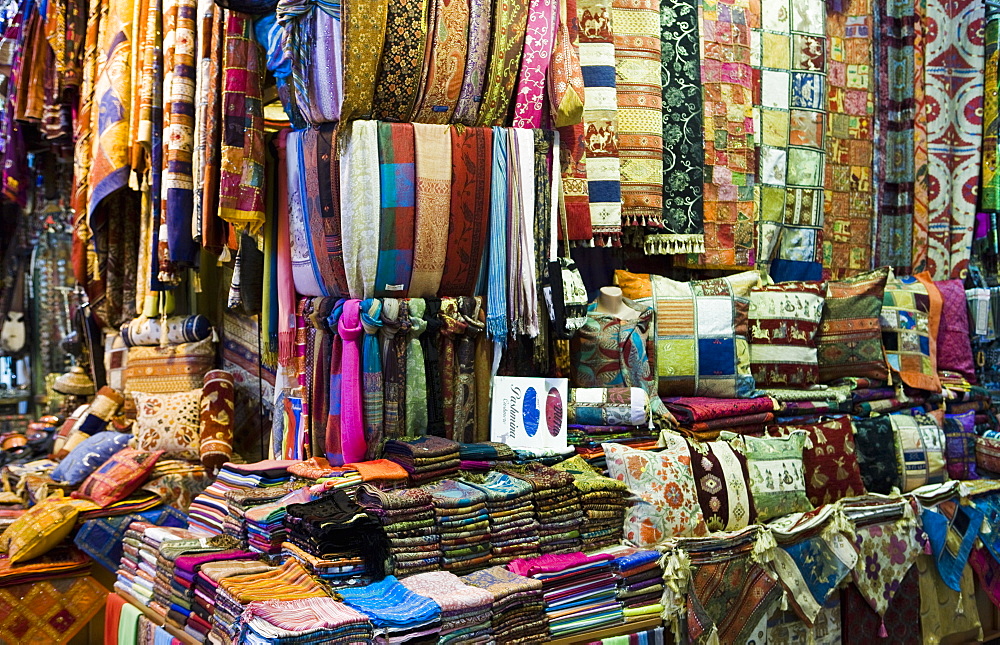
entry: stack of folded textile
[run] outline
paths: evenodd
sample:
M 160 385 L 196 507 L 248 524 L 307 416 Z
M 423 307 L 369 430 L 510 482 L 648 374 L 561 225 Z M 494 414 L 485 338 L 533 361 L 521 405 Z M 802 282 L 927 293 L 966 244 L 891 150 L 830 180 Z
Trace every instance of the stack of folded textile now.
M 654 550 L 641 550 L 628 547 L 619 547 L 605 551 L 614 558 L 610 564 L 617 581 L 616 594 L 617 599 L 622 605 L 626 621 L 631 620 L 641 620 L 660 613 L 662 609 L 661 601 L 663 588 L 663 569 L 659 563 L 660 553 Z
M 117 574 L 115 588 L 146 604 L 155 611 L 166 617 L 169 611 L 169 582 L 165 584 L 157 579 L 159 546 L 165 542 L 192 539 L 198 536 L 187 530 L 174 527 L 158 527 L 146 522 L 132 522 L 125 534 L 122 558 Z
M 494 442 L 481 442 L 479 443 L 466 443 L 460 444 L 460 469 L 464 471 L 486 471 L 491 469 L 501 462 L 513 461 L 515 455 L 514 451 L 505 444 Z
M 311 502 L 289 505 L 286 510 L 285 523 L 288 534 L 288 541 L 303 551 L 321 560 L 334 560 L 362 558 L 366 574 L 377 581 L 385 575 L 385 562 L 389 555 L 389 544 L 381 523 L 374 517 L 368 514 L 342 490 L 337 489 Z
M 486 502 L 487 495 L 476 488 L 460 482 L 446 479 L 423 487 L 432 497 L 437 528 L 440 532 L 440 542 L 442 554 L 442 565 L 445 570 L 456 572 L 467 572 L 486 565 L 492 556 L 490 542 L 490 525 Z
M 238 619 L 243 613 L 247 605 L 255 601 L 278 600 L 299 600 L 309 598 L 325 598 L 330 596 L 308 573 L 297 560 L 291 559 L 278 568 L 251 574 L 235 575 L 224 578 L 219 582 L 212 620 L 212 630 L 209 638 L 214 642 L 226 643 L 238 642 Z
M 334 558 L 322 558 L 311 554 L 291 543 L 286 542 L 282 546 L 281 553 L 283 557 L 296 559 L 303 565 L 310 574 L 328 583 L 334 588 L 366 584 L 372 580 L 366 568 L 364 561 L 361 557 L 348 555 Z
M 606 457 L 601 443 L 619 443 L 637 450 L 649 450 L 657 447 L 657 438 L 649 428 L 645 427 L 619 426 L 602 426 L 571 424 L 568 428 L 568 442 L 583 459 L 592 466 L 606 473 Z
M 175 622 L 203 641 L 211 629 L 211 623 L 198 616 L 194 609 L 196 605 L 195 596 L 196 592 L 195 587 L 196 580 L 202 566 L 212 562 L 222 562 L 252 558 L 255 553 L 241 549 L 178 556 L 174 561 L 173 576 L 173 594 L 171 608 L 168 614 Z
M 382 490 L 369 483 L 358 488 L 358 501 L 364 508 L 378 517 L 386 533 L 393 562 L 393 572 L 399 576 L 440 569 L 441 554 L 439 528 L 437 528 L 433 502 L 429 493 L 421 489 Z
M 203 631 L 206 624 L 211 628 L 212 618 L 214 611 L 219 585 L 223 579 L 234 576 L 262 573 L 274 570 L 276 568 L 255 560 L 228 560 L 203 564 L 195 578 L 194 591 L 194 603 L 192 607 L 192 614 L 184 630 L 194 635 Z M 201 640 L 205 640 L 204 635 Z
M 343 589 L 339 592 L 347 605 L 368 616 L 375 628 L 375 635 L 383 640 L 378 641 L 392 644 L 439 634 L 441 627 L 441 609 L 434 601 L 411 591 L 392 575 L 382 580 L 367 586 Z
M 440 437 L 429 435 L 411 441 L 391 440 L 386 442 L 384 449 L 386 459 L 398 463 L 409 473 L 411 481 L 417 485 L 448 477 L 458 472 L 460 464 L 460 445 L 456 442 Z
M 0 558 L 0 587 L 34 583 L 53 578 L 66 578 L 90 575 L 93 562 L 85 552 L 72 545 L 64 543 L 53 548 L 45 554 L 26 561 L 12 564 L 9 558 Z
M 363 482 L 377 483 L 381 488 L 390 488 L 405 487 L 409 485 L 409 473 L 398 463 L 384 458 L 370 461 L 345 464 L 345 468 L 349 467 L 355 469 Z
M 804 389 L 783 389 L 771 388 L 762 390 L 767 396 L 779 402 L 780 408 L 775 412 L 775 416 L 784 419 L 789 418 L 804 422 L 814 419 L 824 415 L 851 411 L 851 391 L 854 387 L 849 383 L 838 383 L 834 385 L 817 385 Z
M 441 625 L 438 645 L 450 643 L 484 644 L 492 641 L 490 617 L 494 597 L 487 591 L 467 585 L 457 576 L 449 572 L 439 571 L 419 574 L 402 580 L 401 584 L 411 591 L 434 601 L 441 608 Z
M 331 598 L 308 598 L 299 600 L 271 600 L 250 603 L 241 618 L 240 642 L 255 643 L 369 643 L 373 637 L 373 630 L 367 616 Z
M 924 404 L 926 400 L 924 393 L 906 388 L 901 383 L 893 387 L 885 386 L 877 383 L 861 383 L 870 387 L 855 387 L 851 394 L 851 398 L 853 405 L 853 415 L 861 417 L 868 417 L 881 415 L 907 408 L 916 407 Z M 853 379 L 859 381 L 867 379 Z
M 582 543 L 580 531 L 584 518 L 573 476 L 567 473 L 536 463 L 522 465 L 499 465 L 499 470 L 532 484 L 535 515 L 539 522 L 540 549 L 542 553 L 569 552 L 579 550 Z
M 623 535 L 624 518 L 627 504 L 626 498 L 629 494 L 625 483 L 602 475 L 596 472 L 581 456 L 577 455 L 552 467 L 555 469 L 566 472 L 573 476 L 575 486 L 579 494 L 580 503 L 586 519 L 580 533 L 584 550 L 590 551 L 621 542 Z
M 762 435 L 766 426 L 774 420 L 776 410 L 781 406 L 771 397 L 762 397 L 747 399 L 729 399 L 702 397 L 671 397 L 663 399 L 664 404 L 677 420 L 680 432 L 702 441 L 711 441 L 717 439 L 721 431 L 725 430 L 739 434 Z
M 243 514 L 246 536 L 246 542 L 251 549 L 265 553 L 273 554 L 279 552 L 287 536 L 287 532 L 284 522 L 287 506 L 291 504 L 308 502 L 314 498 L 310 488 L 301 488 L 288 493 L 276 500 L 248 508 Z
M 262 505 L 273 503 L 302 488 L 301 484 L 287 482 L 279 486 L 232 490 L 226 492 L 227 516 L 223 519 L 222 534 L 233 537 L 244 544 L 248 544 L 248 526 L 246 520 L 246 512 Z
M 533 488 L 528 482 L 505 473 L 493 471 L 483 474 L 466 473 L 461 482 L 482 491 L 486 495 L 489 518 L 490 539 L 492 556 L 490 560 L 491 565 L 503 564 L 519 557 L 531 557 L 539 554 L 539 524 L 534 515 Z
M 308 483 L 318 482 L 326 483 L 328 489 L 339 488 L 349 488 L 359 485 L 363 480 L 358 470 L 350 465 L 338 466 L 332 466 L 325 457 L 313 457 L 307 460 L 296 463 L 288 467 L 288 472 L 296 478 L 303 480 L 312 480 Z
M 280 486 L 289 481 L 288 467 L 298 462 L 292 460 L 268 460 L 252 464 L 240 464 L 226 463 L 219 472 L 216 481 L 195 498 L 189 509 L 189 528 L 206 535 L 217 535 L 223 533 L 223 526 L 229 513 L 226 494 L 231 491 Z
M 560 638 L 587 630 L 600 629 L 623 622 L 622 606 L 616 598 L 616 579 L 611 569 L 611 556 L 604 553 L 589 555 L 579 552 L 561 554 L 547 554 L 537 558 L 515 560 L 507 565 L 510 570 L 522 576 L 534 578 L 542 583 L 550 638 Z
M 530 643 L 546 642 L 548 635 L 548 627 L 541 581 L 519 575 L 502 566 L 496 566 L 474 572 L 461 578 L 465 584 L 482 589 L 490 593 L 493 599 L 493 607 L 491 615 L 491 626 L 494 638 L 497 643 L 519 642 Z

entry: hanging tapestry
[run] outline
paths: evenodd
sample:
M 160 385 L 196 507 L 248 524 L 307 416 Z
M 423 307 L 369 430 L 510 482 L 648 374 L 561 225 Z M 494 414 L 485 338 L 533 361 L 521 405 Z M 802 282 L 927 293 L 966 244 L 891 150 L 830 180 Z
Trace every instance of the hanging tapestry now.
M 684 253 L 704 253 L 703 218 L 704 137 L 702 115 L 703 108 L 699 56 L 698 0 L 660 0 L 660 36 L 661 40 L 660 79 L 662 90 L 662 175 L 663 233 L 647 235 L 644 250 L 649 254 Z
M 873 215 L 873 119 L 874 107 L 873 84 L 872 15 L 871 0 L 837 0 L 827 6 L 827 122 L 823 249 L 823 264 L 825 277 L 838 279 L 871 269 L 871 235 Z
M 985 3 L 968 0 L 927 0 L 927 21 L 936 27 L 927 33 L 925 78 L 928 107 L 929 194 L 930 204 L 927 269 L 935 279 L 964 278 L 967 272 L 976 210 L 982 137 L 982 117 L 984 50 L 982 45 Z
M 445 124 L 449 123 L 460 96 L 466 60 L 467 44 L 466 34 L 469 27 L 469 6 L 465 0 L 437 0 L 433 14 L 433 28 L 428 35 L 428 42 L 432 44 L 425 65 L 425 77 L 421 93 L 419 109 L 413 120 L 428 123 Z
M 375 86 L 379 78 L 378 72 L 385 39 L 388 13 L 388 0 L 375 0 L 371 2 L 345 2 L 342 16 L 344 35 L 344 91 L 341 112 L 341 120 L 345 122 L 352 119 L 363 118 L 371 113 L 375 92 Z
M 428 39 L 428 0 L 398 0 L 388 4 L 386 27 L 382 56 L 393 64 L 382 65 L 378 81 L 375 87 L 373 117 L 382 121 L 405 122 L 411 121 L 415 110 L 422 77 L 426 46 L 434 42 Z
M 984 73 L 983 134 L 980 207 L 984 211 L 995 212 L 1000 211 L 1000 176 L 997 172 L 999 147 L 998 134 L 1000 134 L 1000 67 L 1000 4 L 986 2 Z
M 750 27 L 760 21 L 752 10 L 760 7 L 747 0 L 736 0 L 731 4 L 718 4 L 710 0 L 702 2 L 702 28 L 701 33 L 704 139 L 704 233 L 705 253 L 702 257 L 703 263 L 730 266 L 751 266 L 755 264 L 755 211 L 754 186 L 756 178 L 754 138 Z
M 659 4 L 657 0 L 612 0 L 612 21 L 616 26 L 614 33 L 618 119 L 618 145 L 621 168 L 622 213 L 624 225 L 660 228 L 662 224 L 662 99 L 659 78 L 661 43 Z
M 758 182 L 760 190 L 757 263 L 766 266 L 774 259 L 798 262 L 818 262 L 820 227 L 822 223 L 824 140 L 827 105 L 825 101 L 826 70 L 825 3 L 808 0 L 785 0 L 762 3 L 761 27 L 755 35 L 753 56 L 755 105 L 759 105 L 759 122 L 755 133 L 758 146 Z

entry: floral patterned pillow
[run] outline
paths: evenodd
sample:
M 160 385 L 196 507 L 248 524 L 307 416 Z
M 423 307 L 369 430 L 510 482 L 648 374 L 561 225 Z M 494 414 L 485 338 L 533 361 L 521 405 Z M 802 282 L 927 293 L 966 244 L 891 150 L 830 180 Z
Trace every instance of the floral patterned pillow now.
M 190 391 L 168 394 L 133 393 L 137 411 L 137 417 L 134 427 L 137 449 L 149 451 L 162 450 L 167 458 L 183 459 L 197 461 L 200 457 L 200 420 L 202 389 L 195 389 Z
M 624 482 L 635 497 L 626 515 L 625 526 L 625 538 L 636 546 L 649 547 L 671 537 L 702 536 L 708 533 L 699 501 L 691 466 L 691 455 L 686 441 L 680 436 L 664 434 L 668 438 L 665 449 L 657 453 L 639 450 L 615 443 L 601 444 L 606 454 L 610 477 Z

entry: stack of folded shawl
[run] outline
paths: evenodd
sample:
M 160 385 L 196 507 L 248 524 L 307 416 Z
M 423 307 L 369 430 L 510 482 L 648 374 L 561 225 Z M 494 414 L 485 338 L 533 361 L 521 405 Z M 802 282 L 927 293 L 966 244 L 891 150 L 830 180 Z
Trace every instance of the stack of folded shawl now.
M 377 581 L 385 575 L 385 562 L 389 554 L 389 544 L 381 523 L 374 517 L 368 514 L 342 490 L 337 489 L 311 502 L 289 505 L 286 510 L 285 523 L 289 541 L 303 551 L 319 559 L 327 561 L 345 560 L 351 562 L 360 557 L 364 563 L 366 575 Z
M 391 440 L 386 442 L 384 449 L 386 459 L 398 463 L 408 472 L 413 483 L 418 485 L 448 477 L 458 472 L 460 464 L 460 445 L 456 442 L 440 437 L 429 435 L 415 440 Z
M 195 498 L 189 509 L 189 529 L 208 535 L 216 535 L 223 533 L 223 526 L 229 513 L 227 493 L 233 491 L 281 486 L 289 481 L 288 467 L 298 462 L 292 460 L 267 460 L 253 464 L 238 464 L 226 463 L 219 472 L 216 481 Z
M 487 591 L 467 585 L 457 576 L 450 572 L 438 571 L 419 574 L 402 580 L 401 584 L 411 591 L 434 601 L 441 608 L 441 625 L 438 644 L 443 645 L 449 643 L 484 644 L 492 641 L 490 616 L 493 600 L 492 595 Z
M 255 560 L 229 560 L 225 561 L 212 562 L 202 565 L 195 579 L 194 592 L 194 603 L 192 607 L 192 613 L 185 628 L 187 632 L 193 635 L 200 634 L 206 624 L 211 627 L 219 585 L 223 579 L 234 576 L 262 573 L 274 570 L 276 568 Z M 201 636 L 200 640 L 204 641 L 207 636 Z
M 622 605 L 626 620 L 641 620 L 660 613 L 662 609 L 661 600 L 663 588 L 663 569 L 659 562 L 661 554 L 654 550 L 641 550 L 628 547 L 618 547 L 607 551 L 614 558 L 611 562 L 611 568 L 617 580 L 616 597 Z
M 494 468 L 498 463 L 512 461 L 515 455 L 514 451 L 505 444 L 494 442 L 483 442 L 479 443 L 460 443 L 460 469 L 464 471 L 486 471 Z
M 583 523 L 583 514 L 573 476 L 567 473 L 536 463 L 530 463 L 525 465 L 499 465 L 499 470 L 532 484 L 535 515 L 539 522 L 540 549 L 542 553 L 578 551 L 582 544 L 580 529 Z
M 625 483 L 599 474 L 581 457 L 577 455 L 552 467 L 555 469 L 566 472 L 573 476 L 575 486 L 579 494 L 580 503 L 586 519 L 582 529 L 581 536 L 584 550 L 590 551 L 621 542 L 627 501 L 628 491 Z
M 352 465 L 336 466 L 331 466 L 325 457 L 311 457 L 310 459 L 299 462 L 289 467 L 289 473 L 300 480 L 311 480 L 310 483 L 314 482 L 325 483 L 328 489 L 339 488 L 351 488 L 361 484 L 363 480 L 361 474 Z
M 532 643 L 546 642 L 548 634 L 548 628 L 541 581 L 519 575 L 502 566 L 496 566 L 477 571 L 462 577 L 463 583 L 485 590 L 493 596 L 493 606 L 491 618 L 491 626 L 494 638 L 497 643 L 519 642 Z
M 248 559 L 254 557 L 254 553 L 241 549 L 233 549 L 214 552 L 181 555 L 174 560 L 171 610 L 168 614 L 175 622 L 183 626 L 186 630 L 202 640 L 206 638 L 211 628 L 211 623 L 200 617 L 194 610 L 197 604 L 195 598 L 195 582 L 202 566 L 209 563 Z
M 212 623 L 213 627 L 209 637 L 214 642 L 238 642 L 238 619 L 243 613 L 247 605 L 255 601 L 278 600 L 298 600 L 308 598 L 324 598 L 330 596 L 308 573 L 296 560 L 288 560 L 278 568 L 251 574 L 235 575 L 224 578 L 219 583 Z
M 378 517 L 385 530 L 393 563 L 393 570 L 397 576 L 407 575 L 440 569 L 441 558 L 440 537 L 436 522 L 433 502 L 429 493 L 421 489 L 382 490 L 370 484 L 364 484 L 358 490 L 358 502 L 371 513 Z
M 486 565 L 492 557 L 490 541 L 490 526 L 485 493 L 469 485 L 453 480 L 446 479 L 437 483 L 425 485 L 423 489 L 429 493 L 432 499 L 437 526 L 440 532 L 440 542 L 442 554 L 442 565 L 445 570 L 456 572 L 467 572 Z
M 860 417 L 872 417 L 904 409 L 923 405 L 926 401 L 926 396 L 922 391 L 909 389 L 898 383 L 895 387 L 888 386 L 880 382 L 869 379 L 850 379 L 856 382 L 861 382 L 851 391 L 851 400 L 853 404 L 853 415 Z
M 307 598 L 287 601 L 279 600 L 261 601 L 250 603 L 241 617 L 240 642 L 255 643 L 280 643 L 290 645 L 297 643 L 357 643 L 370 642 L 373 637 L 373 630 L 367 616 L 346 605 L 331 598 Z
M 164 593 L 161 587 L 158 592 L 157 573 L 159 545 L 165 541 L 190 539 L 198 537 L 193 533 L 184 529 L 169 527 L 157 527 L 146 522 L 132 522 L 123 539 L 123 553 L 117 575 L 115 587 L 145 604 L 165 618 L 169 610 L 169 602 L 163 603 Z M 165 596 L 169 599 L 169 583 L 167 583 Z M 146 531 L 150 534 L 148 539 L 144 538 Z M 154 595 L 159 597 L 159 601 L 154 599 Z
M 159 546 L 156 585 L 154 589 L 154 600 L 168 608 L 168 618 L 180 625 L 185 625 L 191 613 L 193 602 L 189 592 L 187 581 L 176 577 L 176 560 L 183 556 L 209 555 L 235 549 L 240 543 L 227 536 L 215 536 L 211 538 L 200 538 L 163 541 Z
M 297 560 L 314 576 L 336 587 L 366 584 L 372 580 L 362 557 L 343 556 L 328 559 L 315 556 L 303 550 L 294 544 L 286 542 L 282 546 L 281 553 L 284 558 L 293 558 Z
M 611 569 L 611 556 L 603 553 L 588 555 L 581 552 L 564 554 L 546 554 L 537 558 L 514 560 L 506 566 L 515 573 L 538 580 L 542 583 L 550 638 L 560 638 L 584 631 L 604 628 L 608 626 L 619 624 L 623 621 L 622 607 L 616 597 L 616 579 Z
M 389 576 L 380 581 L 363 587 L 356 587 L 339 590 L 344 602 L 351 607 L 368 616 L 375 628 L 375 635 L 383 639 L 376 642 L 400 643 L 410 640 L 438 634 L 441 627 L 441 609 L 433 600 L 410 591 L 393 576 Z
M 657 447 L 657 438 L 648 427 L 618 426 L 605 426 L 570 424 L 568 428 L 568 444 L 574 448 L 577 454 L 588 462 L 592 466 L 606 472 L 606 457 L 602 443 L 619 443 L 637 450 L 649 450 Z
M 288 504 L 304 503 L 312 500 L 313 496 L 309 488 L 301 488 L 288 493 L 273 501 L 250 507 L 243 514 L 246 538 L 246 543 L 251 549 L 261 552 L 271 554 L 279 552 L 287 536 L 287 530 L 284 524 Z
M 483 474 L 465 473 L 462 482 L 483 492 L 487 499 L 487 509 L 489 516 L 491 549 L 492 557 L 489 564 L 502 564 L 519 557 L 530 557 L 539 555 L 539 524 L 534 515 L 533 488 L 528 482 L 505 473 L 493 471 Z
M 681 432 L 688 436 L 703 441 L 714 441 L 724 429 L 738 434 L 762 435 L 766 426 L 774 420 L 776 410 L 780 407 L 775 400 L 769 397 L 762 397 L 746 399 L 729 399 L 702 397 L 670 397 L 662 400 L 677 421 Z
M 239 489 L 227 491 L 225 495 L 227 508 L 227 514 L 223 521 L 222 534 L 233 537 L 246 545 L 248 541 L 248 528 L 245 515 L 247 511 L 262 505 L 271 503 L 281 499 L 301 486 L 287 482 L 279 486 L 264 488 Z

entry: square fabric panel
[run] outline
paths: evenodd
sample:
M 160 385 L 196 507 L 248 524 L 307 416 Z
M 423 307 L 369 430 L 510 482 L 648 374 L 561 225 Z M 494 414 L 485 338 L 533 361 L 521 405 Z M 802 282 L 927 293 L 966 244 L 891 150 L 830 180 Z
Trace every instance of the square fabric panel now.
M 747 314 L 751 289 L 761 284 L 759 273 L 751 271 L 708 281 L 679 282 L 660 276 L 633 273 L 619 270 L 616 274 L 616 284 L 622 288 L 625 297 L 654 308 L 656 318 L 654 327 L 656 348 L 659 394 L 666 396 L 705 396 L 723 398 L 748 398 L 756 395 L 756 387 L 751 374 Z
M 624 482 L 636 499 L 627 510 L 623 536 L 630 542 L 641 547 L 648 547 L 670 537 L 703 536 L 707 533 L 691 467 L 691 455 L 686 441 L 678 437 L 676 441 L 669 442 L 663 451 L 656 453 L 638 450 L 614 443 L 601 444 L 607 456 L 608 473 L 611 478 Z
M 863 495 L 866 491 L 857 460 L 853 429 L 849 417 L 843 416 L 816 423 L 774 426 L 770 431 L 775 436 L 787 435 L 797 430 L 805 431 L 812 445 L 803 450 L 806 487 L 809 500 L 814 506 L 836 502 L 842 498 Z
M 72 493 L 72 498 L 89 500 L 104 508 L 127 497 L 143 484 L 154 467 L 162 452 L 147 452 L 127 448 L 115 454 L 85 480 L 78 490 Z
M 827 282 L 825 306 L 819 332 L 816 339 L 821 383 L 847 377 L 866 377 L 884 381 L 889 377 L 882 345 L 882 333 L 879 321 L 885 287 L 889 272 L 887 266 L 843 280 Z
M 165 458 L 196 460 L 200 459 L 200 412 L 202 388 L 185 392 L 170 394 L 132 393 L 136 404 L 137 416 L 134 428 L 137 448 L 149 451 L 163 450 Z
M 855 440 L 857 459 L 864 484 L 868 492 L 889 495 L 893 488 L 902 488 L 903 477 L 896 455 L 896 443 L 894 427 L 888 416 L 854 420 Z
M 749 481 L 749 474 L 746 457 L 735 450 L 729 443 L 722 441 L 706 442 L 688 441 L 691 457 L 691 464 L 700 505 L 708 528 L 713 531 L 734 531 L 742 529 L 756 521 L 756 513 Z M 663 433 L 667 442 L 683 440 Z
M 883 344 L 887 361 L 891 369 L 910 387 L 938 392 L 942 389 L 937 375 L 936 344 L 937 332 L 941 316 L 942 302 L 940 293 L 927 272 L 916 276 L 896 277 L 890 274 L 886 282 L 880 318 Z
M 910 415 L 903 413 L 888 416 L 895 432 L 897 459 L 903 479 L 902 492 L 908 492 L 926 484 L 942 483 L 945 479 L 944 436 L 942 429 L 933 418 L 925 414 Z
M 963 280 L 936 281 L 935 285 L 942 297 L 942 309 L 944 313 L 941 317 L 937 335 L 937 367 L 939 371 L 951 370 L 959 372 L 972 383 L 976 383 L 975 366 L 970 340 L 970 323 L 965 290 Z
M 751 489 L 757 514 L 757 521 L 763 523 L 780 516 L 792 513 L 813 511 L 813 507 L 807 496 L 803 452 L 807 437 L 806 433 L 799 430 L 780 438 L 758 438 L 738 435 L 724 431 L 720 436 L 746 455 Z
M 748 313 L 751 362 L 751 371 L 757 387 L 804 387 L 816 384 L 819 378 L 819 371 L 815 338 L 818 331 L 824 305 L 825 284 L 821 282 L 789 282 L 756 288 L 751 291 Z
M 971 411 L 962 414 L 946 415 L 944 424 L 945 444 L 945 456 L 948 474 L 951 479 L 958 480 L 972 480 L 979 479 L 976 460 L 976 436 L 974 421 L 975 413 Z

